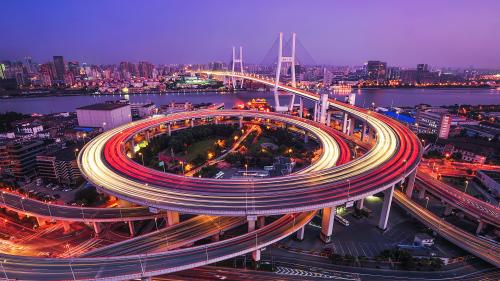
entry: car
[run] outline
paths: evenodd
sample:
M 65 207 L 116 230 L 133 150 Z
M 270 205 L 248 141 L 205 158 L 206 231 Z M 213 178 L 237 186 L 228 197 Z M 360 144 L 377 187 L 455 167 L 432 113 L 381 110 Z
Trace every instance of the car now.
M 61 191 L 66 192 L 71 191 L 71 189 L 67 188 L 68 189 L 64 189 Z

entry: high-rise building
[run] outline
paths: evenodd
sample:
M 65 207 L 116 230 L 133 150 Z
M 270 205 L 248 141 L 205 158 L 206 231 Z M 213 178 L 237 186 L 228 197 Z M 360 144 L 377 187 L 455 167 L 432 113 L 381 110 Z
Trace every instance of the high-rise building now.
M 0 64 L 0 79 L 6 79 L 6 68 L 5 64 Z
M 55 79 L 57 82 L 58 83 L 64 83 L 66 70 L 66 65 L 63 56 L 54 56 L 53 58 L 55 73 Z
M 386 62 L 376 61 L 368 61 L 367 64 L 367 72 L 368 80 L 374 81 L 375 82 L 380 83 L 384 82 L 386 78 L 386 74 L 387 64 Z
M 139 76 L 145 78 L 152 78 L 152 75 L 154 67 L 151 63 L 147 62 L 141 61 L 138 65 Z

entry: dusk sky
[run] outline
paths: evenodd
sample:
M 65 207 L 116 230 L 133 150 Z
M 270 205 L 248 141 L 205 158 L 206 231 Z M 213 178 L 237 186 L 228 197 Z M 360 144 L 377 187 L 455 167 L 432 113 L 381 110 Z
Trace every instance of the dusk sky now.
M 232 45 L 243 45 L 245 54 L 245 60 L 250 63 L 260 63 L 281 31 L 288 37 L 293 30 L 317 63 L 341 65 L 359 65 L 368 60 L 385 60 L 390 65 L 413 66 L 419 63 L 427 63 L 434 66 L 467 66 L 500 68 L 500 0 L 430 0 L 408 1 L 395 0 L 365 1 L 253 1 L 95 1 L 43 1 L 5 0 L 0 3 L 1 14 L 0 21 L 0 59 L 16 60 L 31 55 L 36 62 L 50 61 L 53 55 L 63 55 L 68 60 L 99 64 L 144 60 L 156 63 L 204 63 L 215 60 L 229 61 Z

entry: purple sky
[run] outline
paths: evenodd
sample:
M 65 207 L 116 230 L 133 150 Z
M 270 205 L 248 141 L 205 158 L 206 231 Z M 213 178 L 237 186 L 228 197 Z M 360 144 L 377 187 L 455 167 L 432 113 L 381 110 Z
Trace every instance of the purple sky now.
M 171 1 L 82 0 L 78 1 L 52 0 L 45 1 L 1 0 L 0 5 L 0 59 L 19 59 L 29 54 L 37 62 L 47 61 L 54 55 L 64 55 L 66 59 L 92 63 L 115 63 L 125 60 L 135 61 L 146 60 L 155 63 L 203 63 L 214 60 L 228 61 L 232 45 L 243 45 L 247 62 L 260 63 L 281 30 L 288 36 L 293 30 L 317 63 L 358 65 L 367 60 L 385 60 L 390 65 L 414 66 L 418 63 L 428 63 L 435 66 L 468 66 L 500 68 L 500 0 L 430 0 L 408 1 L 398 0 L 318 1 L 282 1 L 266 0 L 228 1 L 224 0 L 210 1 L 185 0 Z

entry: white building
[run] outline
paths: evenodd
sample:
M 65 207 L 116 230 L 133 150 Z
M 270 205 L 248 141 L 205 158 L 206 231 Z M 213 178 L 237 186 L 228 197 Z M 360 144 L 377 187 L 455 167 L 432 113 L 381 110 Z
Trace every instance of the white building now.
M 103 128 L 104 131 L 115 128 L 124 124 L 128 123 L 132 121 L 131 106 L 127 103 L 103 103 L 99 104 L 95 104 L 78 108 L 76 109 L 78 122 L 79 126 L 84 127 L 94 127 Z

